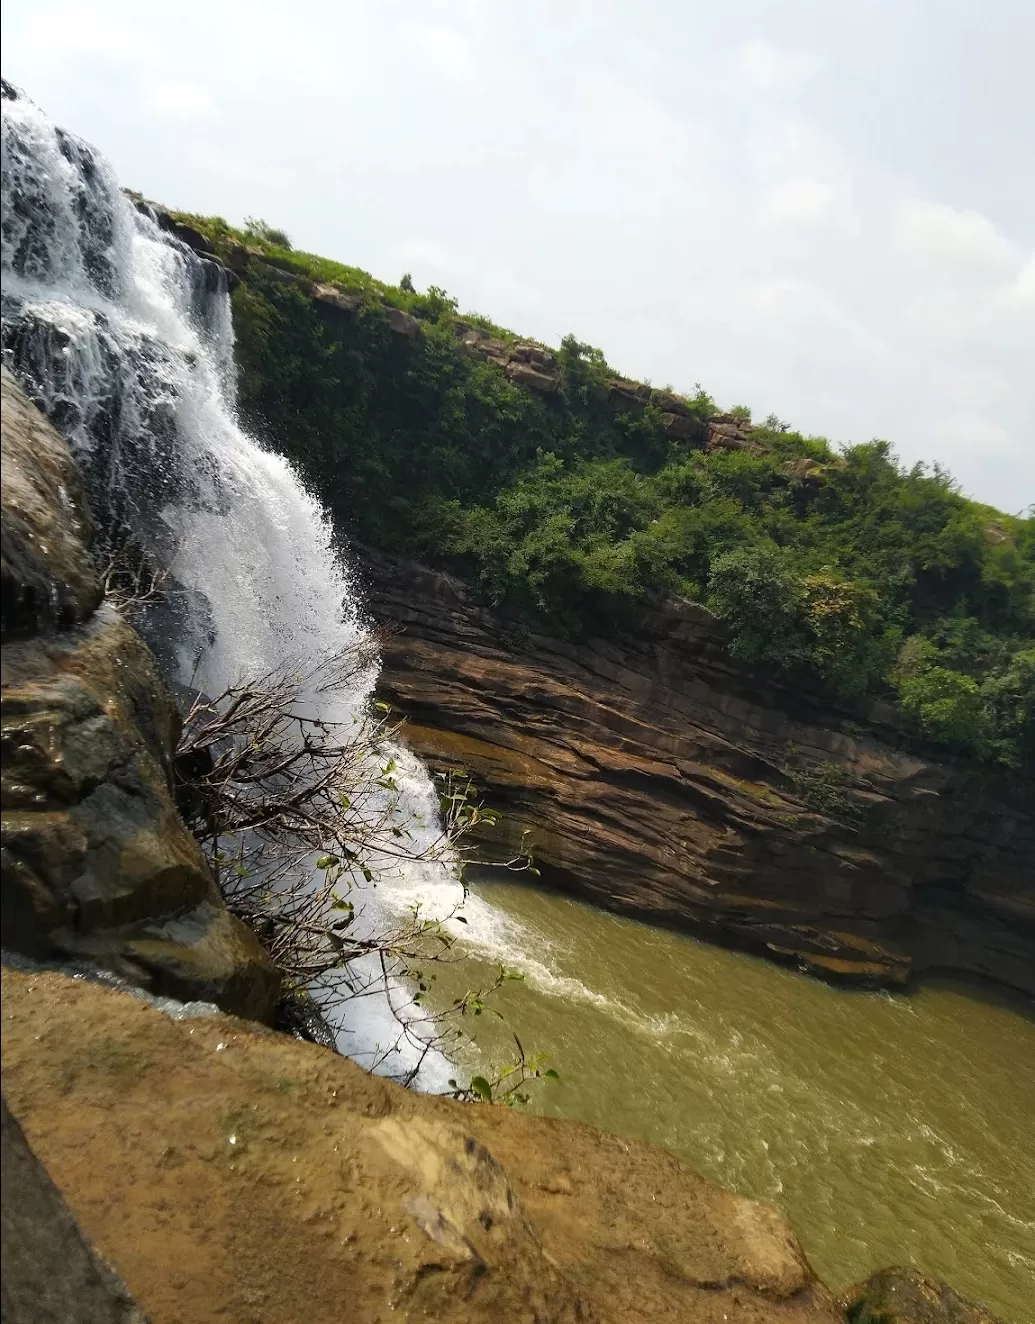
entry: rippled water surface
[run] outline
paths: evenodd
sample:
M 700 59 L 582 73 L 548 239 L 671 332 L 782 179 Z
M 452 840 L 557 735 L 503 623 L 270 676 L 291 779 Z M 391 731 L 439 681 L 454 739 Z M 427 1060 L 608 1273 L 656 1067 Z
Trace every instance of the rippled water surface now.
M 467 905 L 466 944 L 485 966 L 502 961 L 526 975 L 497 994 L 506 1022 L 483 1016 L 466 1066 L 471 1069 L 510 1058 L 515 1030 L 529 1051 L 547 1049 L 563 1080 L 539 1089 L 530 1107 L 548 1114 L 575 1118 L 668 1147 L 711 1178 L 742 1193 L 771 1202 L 787 1214 L 821 1277 L 837 1289 L 888 1263 L 908 1263 L 934 1273 L 1016 1324 L 1035 1322 L 1035 1025 L 1029 1005 L 949 982 L 931 982 L 908 996 L 838 990 L 766 962 L 605 914 L 579 903 L 514 883 L 479 884 Z M 437 996 L 443 999 L 472 976 L 456 967 L 439 975 Z

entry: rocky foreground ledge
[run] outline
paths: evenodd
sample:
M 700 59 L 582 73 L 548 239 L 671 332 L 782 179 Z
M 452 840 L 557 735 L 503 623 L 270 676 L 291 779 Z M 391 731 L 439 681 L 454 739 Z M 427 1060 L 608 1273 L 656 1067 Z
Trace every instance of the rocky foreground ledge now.
M 867 1285 L 838 1302 L 815 1276 L 791 1231 L 774 1210 L 710 1185 L 667 1152 L 568 1122 L 537 1118 L 498 1106 L 459 1103 L 405 1091 L 325 1049 L 222 1014 L 172 1015 L 124 992 L 60 974 L 5 970 L 3 977 L 3 1087 L 7 1102 L 88 1239 L 115 1269 L 153 1324 L 328 1324 L 431 1320 L 457 1324 L 843 1324 L 846 1318 L 868 1324 L 994 1324 L 991 1316 L 917 1274 L 886 1271 L 869 1310 Z M 21 1196 L 4 1182 L 7 1207 Z
M 763 680 L 729 658 L 721 624 L 701 606 L 685 602 L 656 605 L 607 637 L 570 642 L 483 608 L 466 585 L 448 575 L 369 551 L 362 555 L 371 614 L 385 629 L 381 691 L 407 719 L 403 737 L 431 763 L 468 768 L 490 805 L 501 809 L 509 848 L 526 836 L 544 882 L 609 908 L 755 950 L 834 981 L 901 987 L 916 973 L 936 969 L 979 975 L 1035 996 L 1035 782 L 1030 775 L 904 749 L 886 705 L 853 712 L 797 687 Z

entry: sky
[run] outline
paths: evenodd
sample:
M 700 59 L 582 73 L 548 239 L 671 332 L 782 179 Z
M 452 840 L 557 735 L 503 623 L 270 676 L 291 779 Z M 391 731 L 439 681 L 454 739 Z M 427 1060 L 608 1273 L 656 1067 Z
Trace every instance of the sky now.
M 3 72 L 62 125 L 93 143 L 110 159 L 124 184 L 168 205 L 239 221 L 254 215 L 287 230 L 296 246 L 365 268 L 384 280 L 443 286 L 468 310 L 554 345 L 568 332 L 601 348 L 621 373 L 687 392 L 700 383 L 724 407 L 742 404 L 839 443 L 887 438 L 905 462 L 941 462 L 969 495 L 1016 513 L 1035 502 L 1035 11 L 1031 0 L 522 0 L 522 4 L 425 0 L 295 0 L 294 5 L 181 0 L 174 7 L 123 0 L 13 0 L 2 7 Z

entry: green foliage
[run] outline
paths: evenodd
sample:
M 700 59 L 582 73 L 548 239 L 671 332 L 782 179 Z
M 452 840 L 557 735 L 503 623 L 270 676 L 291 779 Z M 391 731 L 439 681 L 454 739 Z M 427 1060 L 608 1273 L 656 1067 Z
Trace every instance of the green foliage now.
M 281 229 L 272 226 L 263 220 L 255 218 L 246 218 L 243 227 L 244 233 L 247 237 L 255 242 L 285 249 L 291 249 L 291 243 L 286 233 Z
M 1016 766 L 1035 764 L 1035 648 L 1027 648 L 1016 653 L 1002 666 L 983 681 L 980 692 L 983 712 L 982 738 L 986 751 L 999 761 Z
M 828 760 L 816 765 L 795 767 L 791 764 L 785 771 L 794 788 L 796 794 L 811 810 L 851 825 L 857 823 L 862 816 L 861 804 L 851 793 L 851 777 L 840 764 Z M 791 744 L 787 751 L 789 759 L 796 762 L 799 757 L 797 747 Z
M 531 1096 L 528 1091 L 528 1086 L 535 1081 L 548 1081 L 559 1082 L 561 1078 L 556 1070 L 546 1065 L 548 1059 L 543 1055 L 527 1056 L 518 1036 L 513 1035 L 517 1051 L 516 1061 L 497 1068 L 490 1077 L 478 1074 L 472 1077 L 468 1085 L 464 1088 L 454 1078 L 449 1081 L 453 1097 L 470 1101 L 501 1103 L 513 1107 L 527 1104 Z
M 905 726 L 920 736 L 1013 764 L 1032 758 L 1032 650 L 1035 637 L 1035 517 L 1010 517 L 966 499 L 939 467 L 903 467 L 882 440 L 836 450 L 825 439 L 802 436 L 773 415 L 753 431 L 753 450 L 705 450 L 706 422 L 717 406 L 699 385 L 681 399 L 688 412 L 683 437 L 664 425 L 660 403 L 635 403 L 613 389 L 614 374 L 601 351 L 569 334 L 556 352 L 559 390 L 545 395 L 517 386 L 496 364 L 466 355 L 457 332 L 457 305 L 443 290 L 385 285 L 363 272 L 230 227 L 224 221 L 184 216 L 226 256 L 234 245 L 259 243 L 266 264 L 253 263 L 233 297 L 238 344 L 240 408 L 252 427 L 289 455 L 349 537 L 458 572 L 514 618 L 537 616 L 567 634 L 605 631 L 634 620 L 638 603 L 667 595 L 706 601 L 730 628 L 731 650 L 749 665 L 808 676 L 831 694 L 889 696 L 900 700 Z M 356 315 L 343 315 L 270 275 L 267 263 L 364 296 Z M 422 320 L 422 334 L 409 338 L 391 333 L 384 307 L 404 307 Z M 516 338 L 482 317 L 463 318 L 506 343 Z
M 903 712 L 916 723 L 923 733 L 937 740 L 969 746 L 976 745 L 981 735 L 982 711 L 979 685 L 972 677 L 945 667 L 933 666 L 918 675 L 904 679 L 899 686 L 899 698 Z
M 808 646 L 801 623 L 803 600 L 802 587 L 782 551 L 772 544 L 753 547 L 743 546 L 721 554 L 713 560 L 708 582 L 709 594 L 708 605 L 732 630 L 731 653 L 747 662 L 771 662 L 782 668 L 806 663 L 808 656 Z

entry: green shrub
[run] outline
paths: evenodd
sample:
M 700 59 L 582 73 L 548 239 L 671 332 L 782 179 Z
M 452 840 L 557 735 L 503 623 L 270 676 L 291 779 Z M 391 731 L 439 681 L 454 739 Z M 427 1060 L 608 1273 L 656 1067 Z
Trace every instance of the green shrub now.
M 979 685 L 971 676 L 936 665 L 918 675 L 903 679 L 899 686 L 899 699 L 903 711 L 918 727 L 922 733 L 936 740 L 971 748 L 979 747 L 983 733 L 983 709 Z
M 803 627 L 802 612 L 805 602 L 803 589 L 783 553 L 775 546 L 740 547 L 720 555 L 713 562 L 708 581 L 708 606 L 729 626 L 732 633 L 730 651 L 736 657 L 749 662 L 770 662 L 782 669 L 805 665 L 811 657 L 810 643 Z

